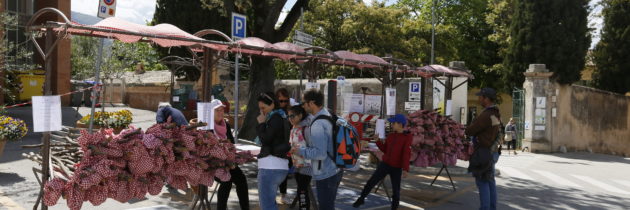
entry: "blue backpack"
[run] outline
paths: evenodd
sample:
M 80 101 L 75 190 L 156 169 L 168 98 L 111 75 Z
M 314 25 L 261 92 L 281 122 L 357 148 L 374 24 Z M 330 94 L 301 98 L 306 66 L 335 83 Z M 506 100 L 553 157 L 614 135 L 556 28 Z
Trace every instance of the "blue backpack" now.
M 360 153 L 360 147 L 359 136 L 355 128 L 344 120 L 335 115 L 331 116 L 321 115 L 312 120 L 311 126 L 316 121 L 322 119 L 329 121 L 333 126 L 333 130 L 332 135 L 334 154 L 327 154 L 335 163 L 338 168 L 347 169 L 354 168 L 359 159 Z M 318 167 L 321 169 L 321 162 Z

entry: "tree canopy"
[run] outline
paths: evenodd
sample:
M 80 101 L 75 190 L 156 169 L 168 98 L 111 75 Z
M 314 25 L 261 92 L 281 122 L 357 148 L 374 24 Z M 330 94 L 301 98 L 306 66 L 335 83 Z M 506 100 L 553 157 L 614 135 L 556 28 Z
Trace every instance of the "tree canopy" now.
M 597 69 L 594 76 L 595 82 L 597 87 L 602 89 L 620 93 L 625 93 L 630 91 L 630 1 L 624 0 L 604 0 L 602 3 L 604 7 L 602 12 L 604 20 L 604 26 L 601 35 L 601 40 L 597 45 L 594 51 L 594 60 Z
M 554 73 L 555 80 L 562 84 L 569 84 L 579 80 L 585 64 L 586 53 L 590 45 L 590 30 L 587 25 L 588 7 L 588 0 L 570 0 L 538 1 L 514 0 L 515 6 L 510 28 L 510 42 L 504 62 L 507 71 L 504 75 L 504 80 L 512 87 L 520 87 L 524 81 L 523 72 L 527 70 L 528 65 L 536 63 L 545 64 L 550 71 Z

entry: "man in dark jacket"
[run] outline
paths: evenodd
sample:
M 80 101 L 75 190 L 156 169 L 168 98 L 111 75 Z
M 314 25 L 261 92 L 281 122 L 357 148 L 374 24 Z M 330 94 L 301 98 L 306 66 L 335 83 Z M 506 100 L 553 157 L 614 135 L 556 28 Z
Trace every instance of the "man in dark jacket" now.
M 156 122 L 159 123 L 172 122 L 177 124 L 177 126 L 186 125 L 188 125 L 188 122 L 182 112 L 170 106 L 170 104 L 160 104 L 157 111 L 156 116 Z
M 496 209 L 497 194 L 496 193 L 496 183 L 494 177 L 494 165 L 498 159 L 498 136 L 501 125 L 499 110 L 495 104 L 496 100 L 496 91 L 491 88 L 482 88 L 477 94 L 480 105 L 484 107 L 484 111 L 467 127 L 465 131 L 466 135 L 475 137 L 475 150 L 469 162 L 469 171 L 474 174 L 480 197 L 481 210 L 485 210 Z

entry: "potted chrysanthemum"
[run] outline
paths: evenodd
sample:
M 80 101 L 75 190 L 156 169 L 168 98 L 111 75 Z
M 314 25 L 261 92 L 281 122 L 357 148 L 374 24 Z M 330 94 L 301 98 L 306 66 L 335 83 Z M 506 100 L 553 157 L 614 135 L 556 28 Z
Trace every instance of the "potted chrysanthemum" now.
M 128 110 L 122 110 L 114 112 L 96 112 L 94 117 L 93 128 L 97 129 L 104 128 L 110 128 L 114 129 L 115 133 L 118 133 L 129 126 L 132 122 L 132 113 Z M 89 124 L 90 115 L 86 115 L 81 119 L 77 123 L 77 127 L 82 128 L 87 128 Z
M 4 115 L 0 115 L 0 156 L 2 155 L 5 145 L 7 141 L 15 141 L 19 140 L 24 137 L 27 133 L 28 129 L 25 122 L 23 120 L 14 118 Z

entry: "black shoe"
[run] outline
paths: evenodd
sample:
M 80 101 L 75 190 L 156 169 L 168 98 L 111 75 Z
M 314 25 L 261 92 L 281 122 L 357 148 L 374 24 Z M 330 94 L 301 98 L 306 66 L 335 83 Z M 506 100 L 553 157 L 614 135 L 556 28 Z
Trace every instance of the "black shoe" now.
M 360 199 L 356 199 L 358 200 L 354 202 L 352 206 L 355 208 L 359 208 L 360 206 L 364 204 L 364 198 L 358 198 Z

